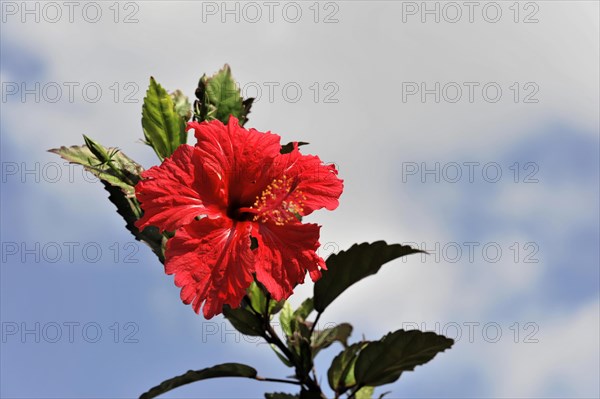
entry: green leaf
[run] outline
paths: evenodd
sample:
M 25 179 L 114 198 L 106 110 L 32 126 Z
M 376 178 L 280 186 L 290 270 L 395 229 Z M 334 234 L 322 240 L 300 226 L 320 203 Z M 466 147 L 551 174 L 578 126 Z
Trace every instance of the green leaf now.
M 361 349 L 366 346 L 367 342 L 360 342 L 352 345 L 342 351 L 334 358 L 328 371 L 328 381 L 331 388 L 338 393 L 342 393 L 346 388 L 354 386 L 356 383 L 354 376 L 354 365 L 357 359 L 357 356 Z
M 370 386 L 365 386 L 360 389 L 356 392 L 355 397 L 357 399 L 372 399 L 372 396 L 374 392 L 374 387 Z
M 293 315 L 294 318 L 298 318 L 303 321 L 310 315 L 314 309 L 313 298 L 306 298 L 302 303 L 294 312 Z
M 253 281 L 247 290 L 247 294 L 250 300 L 250 303 L 253 309 L 262 315 L 266 314 L 267 310 L 267 305 L 268 301 L 267 297 L 264 292 L 262 287 L 255 281 Z
M 151 399 L 178 387 L 198 381 L 212 378 L 231 377 L 241 377 L 255 379 L 257 375 L 257 371 L 253 367 L 238 363 L 226 363 L 196 371 L 191 370 L 184 374 L 165 381 L 140 396 L 140 399 Z
M 57 149 L 51 149 L 48 151 L 58 155 L 71 163 L 82 165 L 88 171 L 100 179 L 123 190 L 129 197 L 135 197 L 134 185 L 140 180 L 139 174 L 145 169 L 123 153 L 117 148 L 105 148 L 88 137 L 84 135 L 84 139 L 88 145 L 67 147 L 63 146 Z
M 418 253 L 423 251 L 399 244 L 389 245 L 383 241 L 379 241 L 369 244 L 370 243 L 355 244 L 349 249 L 330 256 L 326 261 L 327 269 L 322 272 L 322 277 L 314 284 L 314 303 L 316 311 L 321 312 L 335 300 L 342 292 L 355 283 L 368 276 L 377 273 L 382 265 L 394 259 L 411 254 Z
M 276 314 L 281 311 L 285 303 L 285 300 L 278 301 L 272 300 L 269 303 L 269 314 L 272 315 Z
M 328 347 L 336 341 L 341 342 L 344 347 L 347 347 L 347 341 L 352 332 L 353 326 L 345 322 L 334 327 L 319 331 L 315 331 L 313 334 L 312 343 L 313 359 L 320 350 Z
M 151 77 L 149 88 L 148 88 L 142 109 L 142 125 L 146 143 L 152 147 L 162 162 L 164 158 L 170 157 L 178 146 L 187 142 L 187 135 L 185 131 L 185 121 L 177 112 L 172 97 L 168 94 L 166 90 Z
M 186 122 L 190 120 L 193 114 L 191 105 L 187 96 L 185 96 L 181 90 L 176 90 L 170 94 L 173 101 L 176 113 Z
M 279 318 L 282 330 L 286 336 L 291 336 L 293 332 L 291 322 L 294 316 L 293 310 L 289 302 L 286 301 L 280 313 Z
M 297 394 L 291 394 L 279 392 L 274 392 L 276 393 L 265 393 L 265 399 L 299 399 L 299 395 Z
M 122 216 L 126 223 L 126 227 L 133 235 L 137 240 L 146 243 L 157 256 L 160 262 L 164 264 L 164 250 L 167 239 L 163 234 L 161 234 L 158 228 L 154 226 L 148 226 L 142 232 L 135 226 L 135 222 L 139 219 L 141 212 L 137 199 L 126 196 L 122 190 L 103 181 L 104 188 L 109 192 L 109 199 L 117 208 L 117 213 Z
M 251 284 L 247 290 L 247 295 L 249 299 L 251 307 L 257 312 L 262 315 L 265 315 L 267 312 L 267 303 L 268 305 L 268 316 L 270 317 L 275 314 L 279 312 L 283 306 L 285 301 L 276 301 L 271 299 L 265 294 L 268 292 L 261 283 L 255 280 Z
M 281 154 L 287 154 L 293 151 L 294 147 L 294 142 L 290 142 L 286 144 L 281 146 L 280 153 Z M 310 144 L 307 142 L 297 142 L 298 147 Z
M 230 115 L 235 116 L 239 121 L 240 125 L 244 125 L 248 120 L 247 115 L 249 114 L 253 99 L 249 99 L 243 100 L 240 94 L 240 89 L 232 76 L 230 67 L 226 64 L 223 68 L 214 75 L 210 77 L 203 75 L 198 84 L 195 94 L 197 98 L 194 104 L 195 114 L 195 120 L 199 121 L 212 120 L 216 119 L 226 124 L 229 120 Z
M 85 169 L 100 179 L 109 194 L 109 200 L 117 207 L 117 213 L 123 217 L 126 223 L 126 228 L 133 234 L 136 239 L 149 245 L 160 261 L 164 263 L 164 255 L 163 250 L 166 239 L 155 227 L 151 226 L 140 232 L 134 224 L 140 217 L 142 212 L 135 195 L 135 185 L 140 179 L 140 175 L 143 170 L 141 166 L 128 157 L 117 148 L 106 148 L 90 138 L 84 135 L 86 145 L 82 146 L 61 147 L 57 149 L 52 149 L 48 151 L 54 153 L 71 163 L 82 165 Z
M 364 386 L 378 386 L 394 382 L 399 378 L 403 371 L 413 371 L 415 367 L 426 363 L 434 358 L 436 354 L 444 351 L 453 345 L 453 340 L 432 332 L 423 332 L 416 330 L 406 331 L 401 329 L 386 335 L 379 341 L 369 343 L 360 353 L 356 362 L 354 373 L 357 383 Z
M 279 350 L 276 345 L 272 344 L 270 344 L 270 346 L 277 356 L 285 365 L 289 367 L 293 367 L 293 365 Z
M 223 306 L 223 314 L 238 331 L 246 335 L 253 336 L 264 336 L 264 327 L 261 318 L 248 309 L 243 307 L 239 307 L 234 309 L 227 305 Z

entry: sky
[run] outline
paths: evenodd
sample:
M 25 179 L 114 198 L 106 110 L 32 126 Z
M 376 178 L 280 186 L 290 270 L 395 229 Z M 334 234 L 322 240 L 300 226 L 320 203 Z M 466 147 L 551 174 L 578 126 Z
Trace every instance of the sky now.
M 323 314 L 320 325 L 349 322 L 355 326 L 351 340 L 376 339 L 398 328 L 432 330 L 455 339 L 454 347 L 390 385 L 375 389 L 391 398 L 588 398 L 600 397 L 600 258 L 599 3 L 595 1 L 397 2 L 390 1 L 206 2 L 174 1 L 18 2 L 1 0 L 0 45 L 1 266 L 0 271 L 0 398 L 132 398 L 164 380 L 185 371 L 233 361 L 253 365 L 262 376 L 282 378 L 290 374 L 263 342 L 237 334 L 221 316 L 206 321 L 180 302 L 179 291 L 147 246 L 132 239 L 100 184 L 77 167 L 68 165 L 46 149 L 80 144 L 84 133 L 107 146 L 115 146 L 147 168 L 158 163 L 152 149 L 141 143 L 141 104 L 151 75 L 168 90 L 180 89 L 191 98 L 201 74 L 212 74 L 228 62 L 244 95 L 257 97 L 247 126 L 281 135 L 284 142 L 295 140 L 310 142 L 303 150 L 337 166 L 345 186 L 338 210 L 314 212 L 306 221 L 322 224 L 320 256 L 324 257 L 357 243 L 381 240 L 415 245 L 431 254 L 393 261 L 340 296 Z M 169 392 L 164 398 L 260 398 L 264 392 L 291 391 L 287 385 L 235 379 L 203 381 Z M 317 357 L 316 366 L 326 387 L 326 370 L 342 346 L 335 344 Z M 309 281 L 297 288 L 290 300 L 295 306 L 313 292 Z

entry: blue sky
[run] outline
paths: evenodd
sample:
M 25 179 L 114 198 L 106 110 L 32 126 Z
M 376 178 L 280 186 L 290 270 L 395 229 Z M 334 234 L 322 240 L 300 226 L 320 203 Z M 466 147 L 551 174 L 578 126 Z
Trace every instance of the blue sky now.
M 274 23 L 222 20 L 205 14 L 199 2 L 137 2 L 137 24 L 114 23 L 109 3 L 101 3 L 104 18 L 94 25 L 83 20 L 34 23 L 8 14 L 1 28 L 1 79 L 4 91 L 11 84 L 78 83 L 74 101 L 21 101 L 19 93 L 1 102 L 0 130 L 2 166 L 0 304 L 2 331 L 0 367 L 0 396 L 10 398 L 130 398 L 175 374 L 233 360 L 254 365 L 261 375 L 280 378 L 290 374 L 265 345 L 236 336 L 220 316 L 207 321 L 180 302 L 178 289 L 148 248 L 132 239 L 101 187 L 45 150 L 62 145 L 81 144 L 81 133 L 119 148 L 146 167 L 157 163 L 150 148 L 141 144 L 140 102 L 151 74 L 169 89 L 179 88 L 191 96 L 200 74 L 214 72 L 228 61 L 241 85 L 278 83 L 272 103 L 264 97 L 254 105 L 248 126 L 281 134 L 284 142 L 296 139 L 312 143 L 305 150 L 337 165 L 346 187 L 336 212 L 319 211 L 309 219 L 322 224 L 323 254 L 364 241 L 413 242 L 449 251 L 391 263 L 344 294 L 323 314 L 322 323 L 349 321 L 355 326 L 353 337 L 377 338 L 400 327 L 415 324 L 461 334 L 454 348 L 378 392 L 393 391 L 388 397 L 484 398 L 517 397 L 599 397 L 599 190 L 598 3 L 589 2 L 539 2 L 538 24 L 515 24 L 507 2 L 502 21 L 493 25 L 479 18 L 473 23 L 400 23 L 401 5 L 388 2 L 337 2 L 336 24 L 314 23 L 310 4 L 302 3 L 304 18 L 294 25 L 276 16 Z M 473 103 L 402 101 L 402 82 L 496 82 L 505 90 L 502 100 L 494 104 L 477 97 Z M 266 391 L 289 391 L 289 386 L 228 379 L 193 384 L 164 395 L 171 398 L 256 398 Z M 461 166 L 462 178 L 454 183 L 425 174 L 406 175 L 407 164 L 433 168 L 436 162 L 450 174 L 450 162 Z M 512 102 L 514 81 L 524 92 L 527 81 L 537 84 L 539 103 Z M 318 372 L 325 377 L 328 364 L 341 348 L 335 345 L 317 357 Z M 104 90 L 99 102 L 87 102 L 79 89 L 92 82 Z M 304 90 L 298 102 L 287 101 L 279 88 L 292 82 Z M 493 184 L 480 168 L 491 163 L 499 166 L 503 176 Z M 312 291 L 308 282 L 290 300 L 296 305 Z M 465 163 L 479 162 L 473 182 L 467 180 Z M 483 248 L 500 247 L 503 253 L 493 263 Z M 128 83 L 139 89 L 130 97 L 138 102 L 123 102 Z M 322 100 L 333 86 L 335 103 Z M 476 245 L 471 260 L 465 243 Z M 319 101 L 314 101 L 314 83 L 320 89 Z M 462 252 L 458 260 L 450 250 L 458 246 Z M 120 19 L 136 8 L 121 9 Z M 115 82 L 121 97 L 114 101 Z

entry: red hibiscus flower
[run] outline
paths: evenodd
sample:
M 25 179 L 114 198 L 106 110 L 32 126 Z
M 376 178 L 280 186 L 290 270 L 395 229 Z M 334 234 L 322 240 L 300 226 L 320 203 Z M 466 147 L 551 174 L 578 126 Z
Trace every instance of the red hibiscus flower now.
M 343 189 L 343 182 L 337 176 L 337 170 L 331 165 L 326 165 L 316 156 L 302 155 L 296 144 L 290 153 L 280 154 L 281 147 L 279 135 L 241 128 L 233 115 L 226 126 L 217 120 L 201 123 L 189 122 L 187 129 L 194 129 L 198 143 L 194 146 L 182 145 L 160 165 L 143 172 L 142 179 L 136 186 L 136 195 L 145 213 L 136 225 L 140 230 L 152 224 L 162 231 L 174 231 L 176 235 L 167 242 L 165 257 L 165 270 L 167 274 L 175 274 L 175 284 L 181 288 L 181 299 L 198 313 L 203 302 L 203 314 L 208 319 L 221 312 L 224 303 L 237 308 L 254 277 L 264 285 L 276 301 L 288 298 L 297 284 L 303 283 L 307 270 L 314 282 L 319 278 L 326 263 L 317 254 L 320 225 L 300 223 L 299 216 L 305 216 L 320 208 L 335 209 Z

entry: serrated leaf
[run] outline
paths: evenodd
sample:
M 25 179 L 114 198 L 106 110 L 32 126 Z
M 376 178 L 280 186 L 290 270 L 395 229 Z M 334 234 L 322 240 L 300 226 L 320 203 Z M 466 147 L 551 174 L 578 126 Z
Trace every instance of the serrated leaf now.
M 300 394 L 300 399 L 323 399 L 324 397 L 320 392 L 313 390 L 307 390 L 303 388 L 302 387 Z
M 384 241 L 379 241 L 369 244 L 370 243 L 355 244 L 349 249 L 330 256 L 326 261 L 327 269 L 322 271 L 322 277 L 314 284 L 314 307 L 318 312 L 322 312 L 328 306 L 344 291 L 353 284 L 370 275 L 377 273 L 382 265 L 394 259 L 411 254 L 418 253 L 423 251 L 399 244 L 389 245 Z
M 191 383 L 207 379 L 226 377 L 239 377 L 255 379 L 257 375 L 257 371 L 253 367 L 238 363 L 226 363 L 196 371 L 191 370 L 184 374 L 165 381 L 140 396 L 140 399 L 151 399 L 178 387 Z
M 127 195 L 131 197 L 135 196 L 134 186 L 140 179 L 139 175 L 144 169 L 138 164 L 123 153 L 117 148 L 105 148 L 88 137 L 84 136 L 85 141 L 90 143 L 95 152 L 102 154 L 99 158 L 87 145 L 81 146 L 73 146 L 69 147 L 63 146 L 57 149 L 51 149 L 48 151 L 58 155 L 71 163 L 82 165 L 88 171 L 100 179 L 114 186 L 121 188 Z
M 187 135 L 185 131 L 185 122 L 175 109 L 175 105 L 172 98 L 163 87 L 159 84 L 151 76 L 149 88 L 148 88 L 142 109 L 142 125 L 146 143 L 152 147 L 162 162 L 164 158 L 170 157 L 178 146 L 187 142 Z
M 193 114 L 192 110 L 192 106 L 187 96 L 180 90 L 176 90 L 170 94 L 173 101 L 176 113 L 186 122 L 190 120 Z
M 264 336 L 264 329 L 262 321 L 259 317 L 249 310 L 242 307 L 233 309 L 228 305 L 223 306 L 223 314 L 237 330 L 245 335 L 254 336 Z
M 365 386 L 358 390 L 355 394 L 355 398 L 358 399 L 372 399 L 372 396 L 374 392 L 374 387 L 370 386 Z
M 436 354 L 444 351 L 453 345 L 453 340 L 432 332 L 423 332 L 416 330 L 406 331 L 401 329 L 386 335 L 381 340 L 369 343 L 359 354 L 354 371 L 355 377 L 358 384 L 367 386 L 378 386 L 394 382 L 399 378 L 403 371 L 412 371 L 417 366 L 427 363 L 434 358 Z
M 106 148 L 90 138 L 84 135 L 86 145 L 80 146 L 63 147 L 49 150 L 49 152 L 55 153 L 71 163 L 78 164 L 99 178 L 104 187 L 109 192 L 109 200 L 116 206 L 118 214 L 122 216 L 126 223 L 126 228 L 133 234 L 136 239 L 149 245 L 160 261 L 164 262 L 163 248 L 166 240 L 157 228 L 151 226 L 140 232 L 134 224 L 141 215 L 141 209 L 135 197 L 135 185 L 139 180 L 143 168 L 116 148 Z
M 298 399 L 300 398 L 298 394 L 292 394 L 280 392 L 277 392 L 273 393 L 265 393 L 265 399 Z
M 328 371 L 328 381 L 331 388 L 337 392 L 343 392 L 346 388 L 354 386 L 356 382 L 355 382 L 353 370 L 354 364 L 356 362 L 357 356 L 360 351 L 367 343 L 363 342 L 359 342 L 352 345 L 342 351 L 334 358 Z
M 199 121 L 212 120 L 216 119 L 226 124 L 229 120 L 230 115 L 235 116 L 239 121 L 240 125 L 244 125 L 248 120 L 247 115 L 249 114 L 253 99 L 242 100 L 239 87 L 232 76 L 230 67 L 226 64 L 224 67 L 211 77 L 202 76 L 195 92 L 197 99 L 194 105 L 195 113 L 195 120 Z
M 312 341 L 313 359 L 319 351 L 328 347 L 338 340 L 345 347 L 347 347 L 347 341 L 352 332 L 353 326 L 347 323 L 343 323 L 336 326 L 320 331 L 314 331 Z

